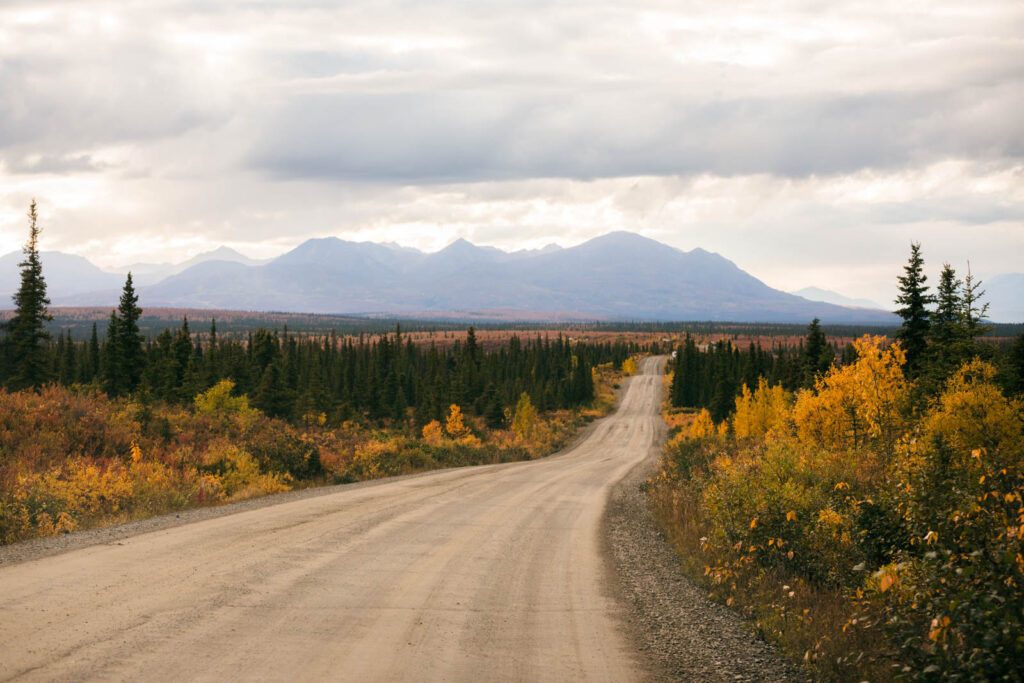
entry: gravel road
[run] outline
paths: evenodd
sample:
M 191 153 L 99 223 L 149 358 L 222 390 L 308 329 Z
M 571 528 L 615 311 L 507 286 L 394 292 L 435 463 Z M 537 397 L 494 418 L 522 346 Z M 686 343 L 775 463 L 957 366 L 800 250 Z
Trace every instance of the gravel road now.
M 792 673 L 729 612 L 712 604 L 679 576 L 671 551 L 654 530 L 638 486 L 664 435 L 659 415 L 662 359 L 648 359 L 627 385 L 618 412 L 592 426 L 576 445 L 559 455 L 538 461 L 449 470 L 354 485 L 298 492 L 223 508 L 198 510 L 117 527 L 0 548 L 0 680 L 182 680 L 523 681 L 691 679 L 696 680 L 786 680 Z
M 610 580 L 604 551 L 603 516 L 611 487 L 645 457 L 659 436 L 660 360 L 648 360 L 643 374 L 631 379 L 617 413 L 597 423 L 586 437 L 560 455 L 536 461 L 444 471 L 348 488 L 154 530 L 31 559 L 31 553 L 0 567 L 0 677 L 48 680 L 385 680 L 392 681 L 571 680 L 628 681 L 649 677 L 645 659 L 636 651 Z

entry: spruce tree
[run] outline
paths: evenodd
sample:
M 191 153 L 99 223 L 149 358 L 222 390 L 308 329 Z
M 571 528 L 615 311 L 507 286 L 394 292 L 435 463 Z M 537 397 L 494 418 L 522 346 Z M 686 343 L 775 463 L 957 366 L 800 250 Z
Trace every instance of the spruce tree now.
M 683 398 L 683 368 L 684 346 L 679 346 L 674 353 L 674 367 L 672 383 L 670 387 L 670 402 L 673 407 L 680 407 L 684 405 Z
M 915 377 L 920 373 L 927 344 L 930 327 L 930 313 L 927 306 L 934 302 L 934 297 L 928 293 L 927 278 L 923 271 L 923 259 L 921 255 L 919 243 L 911 243 L 911 256 L 904 268 L 904 274 L 898 278 L 900 294 L 895 301 L 900 307 L 895 312 L 904 320 L 896 336 L 906 354 L 906 361 L 905 371 L 908 376 Z
M 988 311 L 989 304 L 981 301 L 986 292 L 981 288 L 982 282 L 975 279 L 970 271 L 970 267 L 968 262 L 968 271 L 962 286 L 962 311 L 961 318 L 964 332 L 969 344 L 973 344 L 974 339 L 987 333 L 990 328 L 983 323 Z
M 104 386 L 107 393 L 113 396 L 121 395 L 127 391 L 127 381 L 123 365 L 123 354 L 121 350 L 121 321 L 116 310 L 112 310 L 107 329 L 107 336 L 103 355 L 104 365 L 103 370 Z
M 820 320 L 816 317 L 809 325 L 805 344 L 803 348 L 804 378 L 802 383 L 803 387 L 812 387 L 817 377 L 827 372 L 834 362 L 835 354 L 820 326 Z
M 89 341 L 88 343 L 87 360 L 84 366 L 85 368 L 82 372 L 82 382 L 92 382 L 99 373 L 100 367 L 100 350 L 98 338 L 97 325 L 93 322 Z
M 932 315 L 930 332 L 931 340 L 937 344 L 951 344 L 957 339 L 962 319 L 963 303 L 960 292 L 962 284 L 950 264 L 944 263 L 936 293 L 936 309 Z
M 216 320 L 214 317 L 211 321 L 209 336 L 209 345 L 206 356 L 207 362 L 206 364 L 207 370 L 206 382 L 211 385 L 216 383 L 220 373 Z
M 929 344 L 932 378 L 937 382 L 942 382 L 966 354 L 966 329 L 963 319 L 963 301 L 961 295 L 962 284 L 951 265 L 946 263 L 943 267 L 936 293 L 936 308 L 931 317 L 929 336 Z
M 694 341 L 691 336 L 687 334 L 683 345 L 677 354 L 673 384 L 671 389 L 673 405 L 677 407 L 694 407 L 698 406 L 701 378 L 700 357 Z
M 39 387 L 50 378 L 49 354 L 46 344 L 50 337 L 44 324 L 52 319 L 47 310 L 49 304 L 38 246 L 40 231 L 36 201 L 32 199 L 28 213 L 29 223 L 29 238 L 23 249 L 25 259 L 18 264 L 21 270 L 19 288 L 14 296 L 15 314 L 7 324 L 8 336 L 8 351 L 12 364 L 8 385 L 12 390 Z
M 119 321 L 117 332 L 119 336 L 118 343 L 124 382 L 124 391 L 133 391 L 138 387 L 144 368 L 145 360 L 143 348 L 143 338 L 140 332 L 138 323 L 142 310 L 138 305 L 138 297 L 135 292 L 131 273 L 128 272 L 118 307 Z
M 709 403 L 708 408 L 713 420 L 717 423 L 727 418 L 732 411 L 735 405 L 735 400 L 737 393 L 737 388 L 732 378 L 724 374 L 722 374 L 715 384 Z
M 266 368 L 258 385 L 253 400 L 254 405 L 271 417 L 286 418 L 291 415 L 293 406 L 293 398 L 285 380 L 280 361 L 275 361 Z

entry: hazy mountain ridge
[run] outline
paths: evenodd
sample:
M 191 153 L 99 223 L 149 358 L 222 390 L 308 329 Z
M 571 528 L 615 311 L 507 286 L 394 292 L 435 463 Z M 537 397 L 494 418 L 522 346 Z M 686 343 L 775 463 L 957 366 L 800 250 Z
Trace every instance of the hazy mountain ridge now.
M 226 248 L 197 256 L 193 264 L 152 284 L 139 285 L 142 305 L 342 314 L 392 314 L 429 317 L 459 316 L 485 317 L 489 311 L 500 317 L 601 320 L 605 319 L 666 320 L 805 321 L 817 316 L 827 322 L 894 323 L 893 314 L 879 310 L 855 309 L 814 301 L 771 288 L 724 257 L 698 248 L 687 252 L 632 233 L 613 232 L 569 248 L 556 247 L 508 252 L 459 239 L 438 252 L 426 253 L 399 245 L 349 241 L 333 237 L 311 239 L 271 261 L 258 264 Z M 80 279 L 91 287 L 73 286 L 47 268 L 54 305 L 109 305 L 115 303 L 123 276 L 104 272 L 77 256 L 75 264 L 94 268 L 93 279 Z M 238 257 L 216 260 L 216 254 Z
M 791 292 L 791 293 L 812 301 L 819 301 L 843 306 L 873 309 L 882 309 L 881 305 L 871 300 L 864 298 L 852 298 L 835 291 L 812 286 L 810 286 Z
M 268 261 L 252 259 L 229 247 L 221 246 L 216 249 L 198 254 L 185 261 L 176 263 L 169 262 L 161 263 L 134 263 L 114 269 L 116 273 L 125 274 L 132 271 L 134 280 L 141 286 L 157 283 L 172 275 L 179 273 L 195 265 L 211 261 L 221 261 L 239 263 L 246 265 L 259 265 Z
M 548 314 L 557 319 L 675 319 L 804 321 L 816 316 L 828 321 L 894 322 L 891 313 L 855 310 L 808 300 L 770 288 L 722 256 L 699 249 L 685 252 L 633 233 L 611 233 L 574 247 L 510 253 L 460 240 L 437 252 L 427 253 L 367 242 L 353 242 L 335 238 L 319 238 L 308 241 L 267 264 L 256 266 L 199 264 L 142 291 L 145 301 L 159 306 L 197 305 L 238 309 L 370 314 L 382 313 L 425 316 L 478 315 L 487 311 L 501 311 L 504 316 Z
M 51 300 L 61 299 L 65 294 L 119 289 L 124 281 L 123 275 L 104 271 L 82 256 L 53 251 L 42 251 L 40 256 Z M 10 305 L 11 298 L 20 285 L 20 272 L 19 263 L 25 258 L 20 250 L 0 256 L 0 294 L 3 298 L 3 307 Z

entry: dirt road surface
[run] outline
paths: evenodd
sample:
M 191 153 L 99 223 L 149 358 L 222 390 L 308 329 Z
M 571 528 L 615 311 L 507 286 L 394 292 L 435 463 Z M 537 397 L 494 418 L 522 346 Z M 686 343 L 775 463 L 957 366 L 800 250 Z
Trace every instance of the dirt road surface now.
M 664 430 L 658 413 L 661 361 L 649 358 L 629 384 L 617 413 L 597 423 L 587 437 L 565 453 L 539 461 L 443 471 L 227 515 L 0 567 L 0 680 L 319 680 L 386 681 L 584 680 L 621 682 L 644 678 L 647 674 L 624 629 L 623 611 L 612 592 L 601 524 L 610 487 L 654 449 Z

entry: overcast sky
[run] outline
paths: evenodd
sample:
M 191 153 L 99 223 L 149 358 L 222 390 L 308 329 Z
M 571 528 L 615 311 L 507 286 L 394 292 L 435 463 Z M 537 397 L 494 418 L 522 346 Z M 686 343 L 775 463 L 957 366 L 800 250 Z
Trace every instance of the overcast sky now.
M 37 196 L 44 222 L 43 248 L 79 253 L 107 268 L 135 261 L 180 260 L 224 243 L 254 257 L 274 256 L 315 235 L 393 242 L 434 250 L 459 237 L 506 249 L 576 243 L 613 229 L 632 230 L 687 250 L 699 246 L 722 254 L 774 287 L 789 289 L 815 285 L 887 303 L 911 240 L 920 240 L 932 273 L 946 260 L 984 275 L 1024 271 L 1024 4 L 1018 0 L 847 2 L 843 0 L 719 2 L 564 2 L 467 0 L 331 2 L 308 0 L 4 1 L 0 8 L 0 254 L 19 248 L 25 237 L 27 202 Z

